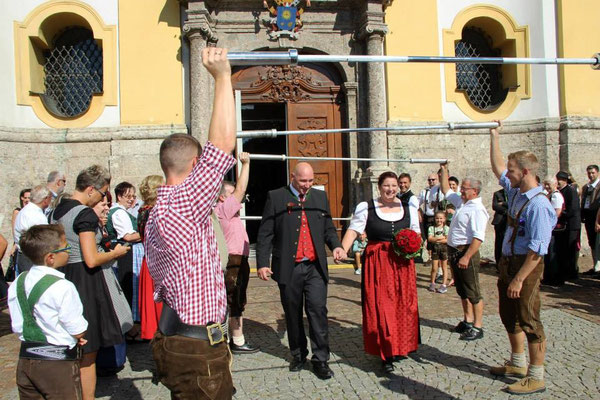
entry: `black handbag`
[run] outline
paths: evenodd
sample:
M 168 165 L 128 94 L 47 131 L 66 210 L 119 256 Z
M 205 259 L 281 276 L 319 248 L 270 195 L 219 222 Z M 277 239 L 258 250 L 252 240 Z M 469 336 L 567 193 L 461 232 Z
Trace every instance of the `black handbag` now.
M 9 260 L 9 264 L 5 275 L 4 278 L 6 282 L 13 282 L 15 279 L 15 269 L 17 258 L 17 253 L 16 251 L 10 256 Z

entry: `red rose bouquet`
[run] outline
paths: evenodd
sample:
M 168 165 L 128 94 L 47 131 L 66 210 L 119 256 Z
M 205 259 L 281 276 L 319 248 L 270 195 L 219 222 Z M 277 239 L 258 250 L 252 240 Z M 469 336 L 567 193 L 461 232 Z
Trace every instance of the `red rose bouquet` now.
M 394 250 L 396 254 L 406 259 L 411 259 L 415 257 L 419 254 L 421 247 L 422 243 L 422 239 L 420 235 L 416 232 L 412 230 L 408 229 L 403 229 L 395 233 L 393 241 L 392 241 Z

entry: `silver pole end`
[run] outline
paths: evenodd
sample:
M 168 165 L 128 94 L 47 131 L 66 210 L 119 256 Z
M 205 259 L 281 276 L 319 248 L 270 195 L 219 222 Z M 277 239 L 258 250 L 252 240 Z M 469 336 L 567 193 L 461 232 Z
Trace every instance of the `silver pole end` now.
M 596 53 L 593 55 L 593 59 L 594 57 L 596 61 L 594 64 L 591 64 L 592 69 L 596 70 L 600 70 L 600 53 Z

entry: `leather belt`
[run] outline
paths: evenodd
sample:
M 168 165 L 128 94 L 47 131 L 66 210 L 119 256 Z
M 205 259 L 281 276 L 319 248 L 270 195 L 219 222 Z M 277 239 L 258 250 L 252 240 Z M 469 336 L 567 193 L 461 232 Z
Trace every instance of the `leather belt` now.
M 52 361 L 73 361 L 81 359 L 81 346 L 75 346 L 70 349 L 69 346 L 61 346 L 40 342 L 21 342 L 19 358 Z
M 206 325 L 189 325 L 182 322 L 175 311 L 170 307 L 164 303 L 159 323 L 159 330 L 166 336 L 180 335 L 186 337 L 209 341 L 210 345 L 215 345 L 225 341 L 225 337 L 227 334 L 227 320 L 222 323 L 214 323 L 210 322 Z

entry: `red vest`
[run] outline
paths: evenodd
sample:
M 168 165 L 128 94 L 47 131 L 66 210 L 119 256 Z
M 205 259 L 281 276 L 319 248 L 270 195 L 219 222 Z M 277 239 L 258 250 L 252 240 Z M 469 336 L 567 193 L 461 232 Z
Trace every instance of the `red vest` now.
M 299 232 L 298 245 L 295 262 L 300 262 L 306 258 L 310 261 L 316 260 L 316 254 L 312 239 L 311 237 L 310 230 L 306 215 L 303 204 L 301 201 L 302 210 L 300 231 Z

